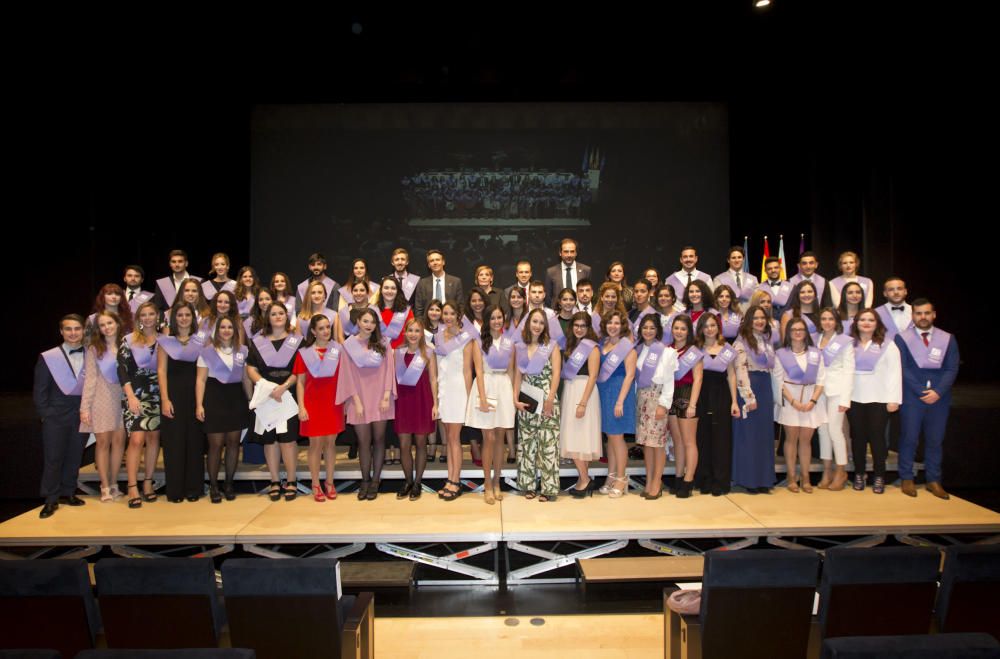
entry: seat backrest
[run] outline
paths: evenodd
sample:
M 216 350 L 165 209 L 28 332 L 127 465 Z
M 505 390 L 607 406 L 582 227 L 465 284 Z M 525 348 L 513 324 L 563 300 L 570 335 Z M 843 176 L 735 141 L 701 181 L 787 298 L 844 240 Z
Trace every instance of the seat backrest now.
M 95 566 L 95 574 L 106 641 L 109 648 L 181 648 L 217 646 L 222 624 L 222 612 L 218 600 L 214 564 L 211 558 L 196 558 L 134 559 L 118 558 L 101 559 Z
M 9 649 L 22 648 L 41 648 L 58 650 L 63 656 L 71 657 L 81 650 L 93 647 L 95 637 L 100 628 L 98 608 L 91 588 L 87 564 L 83 559 L 44 559 L 0 561 L 0 647 Z
M 88 650 L 77 655 L 75 659 L 256 659 L 256 653 L 250 649 L 228 648 L 193 648 L 191 649 L 158 649 L 136 650 L 112 649 Z
M 940 554 L 936 548 L 903 546 L 867 548 L 833 548 L 826 552 L 820 587 L 820 623 L 822 637 L 882 635 L 925 634 L 929 631 L 937 583 Z
M 700 616 L 702 628 L 702 656 L 706 659 L 737 656 L 744 658 L 804 657 L 807 649 L 811 614 L 819 565 L 819 557 L 814 551 L 743 550 L 739 551 L 713 551 L 705 553 L 705 562 Z
M 231 640 L 234 646 L 253 648 L 260 659 L 315 656 L 340 657 L 340 636 L 343 624 L 338 595 L 338 562 L 334 559 L 229 559 L 222 564 L 223 586 Z
M 962 545 L 947 547 L 945 561 L 935 614 L 942 632 L 986 632 L 1000 639 L 1000 545 Z
M 11 650 L 0 650 L 0 659 L 63 659 L 58 651 L 49 649 L 13 649 Z
M 970 633 L 961 634 L 936 634 L 924 635 L 844 637 L 824 639 L 820 659 L 1000 659 L 1000 643 L 988 634 Z

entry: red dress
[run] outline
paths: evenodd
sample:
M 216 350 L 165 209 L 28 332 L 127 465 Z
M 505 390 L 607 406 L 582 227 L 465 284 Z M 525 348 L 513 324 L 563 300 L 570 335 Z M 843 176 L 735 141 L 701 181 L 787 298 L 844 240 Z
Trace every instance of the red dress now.
M 390 346 L 393 350 L 401 346 L 405 340 L 405 327 L 413 317 L 413 313 L 412 308 L 410 308 L 404 321 L 402 330 L 396 339 L 391 340 Z M 391 321 L 394 314 L 391 309 L 383 308 L 381 311 L 382 324 L 388 325 Z
M 434 404 L 429 377 L 429 369 L 425 368 L 415 386 L 402 385 L 397 382 L 397 393 L 394 429 L 397 434 L 429 434 L 435 430 L 435 422 L 432 416 L 432 409 Z M 408 367 L 415 354 L 404 353 L 403 358 Z M 431 352 L 430 358 L 435 359 Z
M 340 371 L 340 365 L 332 377 L 324 378 L 315 378 L 309 372 L 300 354 L 297 352 L 292 373 L 300 378 L 305 377 L 303 403 L 309 416 L 309 420 L 300 422 L 300 436 L 313 437 L 339 434 L 345 427 L 343 405 L 334 403 Z M 325 354 L 326 349 L 315 347 L 316 351 L 321 355 Z M 344 353 L 340 359 L 349 358 Z

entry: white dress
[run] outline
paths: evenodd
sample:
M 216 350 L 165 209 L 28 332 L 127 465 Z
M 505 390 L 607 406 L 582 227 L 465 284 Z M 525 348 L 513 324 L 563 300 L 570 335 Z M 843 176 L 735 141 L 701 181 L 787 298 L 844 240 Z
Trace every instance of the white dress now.
M 465 424 L 468 395 L 466 389 L 464 374 L 464 348 L 454 350 L 447 356 L 436 355 L 438 374 L 438 403 L 440 422 Z
M 786 386 L 795 398 L 801 402 L 808 402 L 813 396 L 813 392 L 816 385 L 820 386 L 824 385 L 825 379 L 825 368 L 820 354 L 820 361 L 815 385 L 799 385 L 785 383 L 786 375 L 780 360 L 776 356 L 772 376 L 773 393 L 776 407 L 778 411 L 776 421 L 783 425 L 797 427 L 816 428 L 827 422 L 826 406 L 821 402 L 816 404 L 810 412 L 801 412 L 793 408 L 789 402 L 783 401 L 782 386 Z M 794 356 L 799 366 L 804 371 L 807 367 L 807 351 Z
M 516 410 L 513 399 L 513 385 L 507 370 L 491 370 L 484 362 L 484 387 L 488 398 L 495 409 L 489 412 L 483 412 L 477 407 L 478 395 L 478 385 L 475 380 L 468 399 L 465 424 L 470 427 L 479 429 L 514 428 Z

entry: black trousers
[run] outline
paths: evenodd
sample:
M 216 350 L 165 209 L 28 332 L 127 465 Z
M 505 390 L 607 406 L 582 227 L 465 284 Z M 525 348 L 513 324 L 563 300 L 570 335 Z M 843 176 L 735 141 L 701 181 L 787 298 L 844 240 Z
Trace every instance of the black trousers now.
M 88 435 L 78 431 L 80 423 L 78 412 L 49 418 L 42 422 L 43 459 L 44 463 L 40 489 L 40 494 L 47 503 L 54 503 L 62 496 L 72 496 L 76 491 L 78 475 L 84 448 Z
M 889 418 L 886 403 L 864 403 L 852 402 L 847 414 L 849 421 L 855 474 L 865 473 L 866 465 L 866 448 L 870 444 L 873 461 L 873 476 L 878 477 L 885 477 L 888 448 L 886 437 L 886 430 Z
M 192 415 L 188 418 L 176 414 L 174 419 L 161 417 L 161 445 L 163 449 L 166 484 L 166 494 L 169 500 L 193 496 L 201 496 L 204 491 L 204 482 L 205 464 L 204 460 L 205 438 L 201 425 Z

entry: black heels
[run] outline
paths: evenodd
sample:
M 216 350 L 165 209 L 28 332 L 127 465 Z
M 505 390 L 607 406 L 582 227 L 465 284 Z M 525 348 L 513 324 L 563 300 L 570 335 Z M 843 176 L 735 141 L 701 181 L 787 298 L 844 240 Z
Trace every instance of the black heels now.
M 143 500 L 141 496 L 138 496 L 133 498 L 129 498 L 127 503 L 128 507 L 133 509 L 142 507 Z M 134 487 L 138 490 L 138 483 L 130 483 L 126 486 L 130 489 Z
M 568 490 L 570 496 L 576 499 L 582 499 L 588 497 L 592 497 L 596 484 L 593 478 L 591 478 L 583 489 L 580 489 L 573 487 Z
M 143 501 L 151 503 L 157 501 L 158 497 L 152 485 L 153 479 L 151 478 L 147 478 L 142 482 L 150 482 L 151 486 L 151 490 L 149 493 L 143 492 L 141 496 L 142 496 Z

